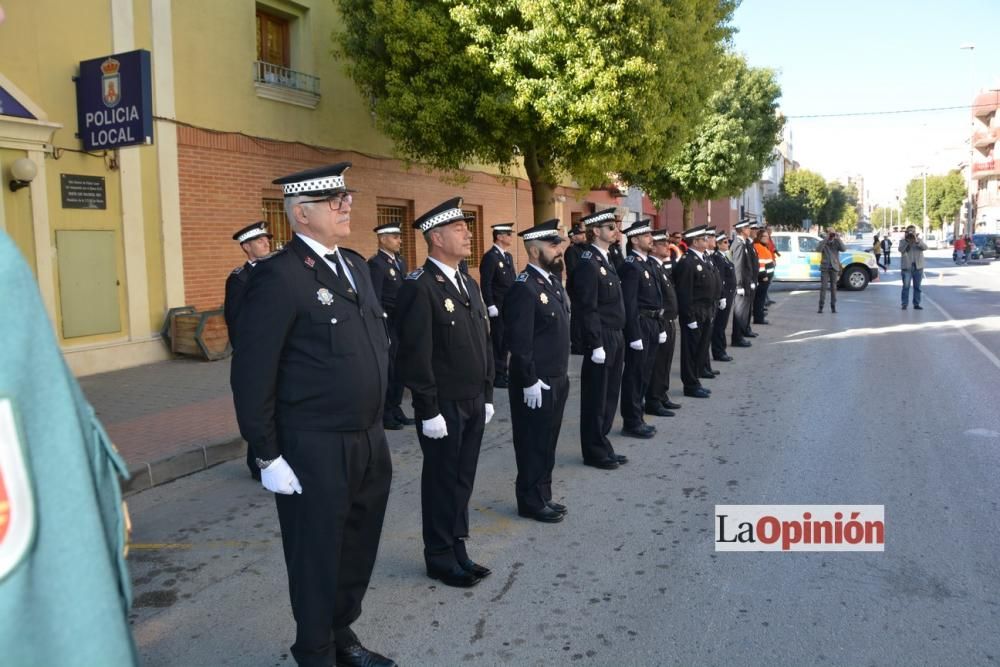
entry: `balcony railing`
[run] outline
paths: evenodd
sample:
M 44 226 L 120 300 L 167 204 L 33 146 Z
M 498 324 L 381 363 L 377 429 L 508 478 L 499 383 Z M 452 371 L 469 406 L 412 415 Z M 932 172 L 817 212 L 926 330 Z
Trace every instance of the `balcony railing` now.
M 990 128 L 978 130 L 973 133 L 973 145 L 978 148 L 991 145 L 1000 140 L 1000 127 L 992 127 Z
M 255 82 L 283 87 L 312 94 L 318 96 L 320 92 L 320 78 L 263 61 L 254 61 L 254 72 Z
M 972 167 L 973 176 L 982 177 L 1000 173 L 1000 162 L 994 158 L 990 160 L 981 162 L 973 162 Z

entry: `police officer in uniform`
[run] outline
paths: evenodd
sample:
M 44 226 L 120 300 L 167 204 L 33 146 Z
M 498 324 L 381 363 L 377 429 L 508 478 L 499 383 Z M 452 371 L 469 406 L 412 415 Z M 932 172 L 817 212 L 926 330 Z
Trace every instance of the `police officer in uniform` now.
M 583 345 L 585 350 L 581 374 L 581 398 L 580 421 L 581 447 L 585 465 L 611 470 L 628 461 L 627 457 L 615 453 L 607 436 L 615 416 L 619 395 L 624 358 L 623 328 L 626 321 L 620 280 L 608 254 L 611 245 L 619 235 L 614 209 L 606 209 L 581 218 L 582 223 L 593 232 L 593 242 L 581 256 L 581 260 L 573 275 L 572 306 L 580 318 Z
M 373 287 L 387 317 L 389 325 L 391 341 L 389 359 L 389 380 L 384 409 L 383 427 L 390 430 L 400 430 L 405 426 L 414 424 L 415 420 L 406 416 L 401 407 L 404 386 L 398 381 L 395 365 L 396 350 L 398 349 L 395 314 L 397 294 L 404 277 L 407 273 L 406 261 L 399 253 L 401 246 L 401 228 L 396 224 L 390 223 L 379 226 L 374 229 L 378 239 L 379 249 L 368 261 Z
M 237 332 L 236 323 L 245 290 L 248 283 L 251 271 L 258 261 L 266 257 L 270 252 L 270 241 L 272 236 L 267 230 L 267 222 L 259 221 L 242 228 L 233 235 L 233 239 L 238 242 L 247 259 L 244 264 L 235 268 L 227 278 L 225 286 L 224 316 L 227 326 L 231 347 L 235 349 Z M 246 456 L 246 463 L 252 478 L 260 482 L 261 477 L 260 468 L 256 465 L 252 448 L 248 446 Z
M 550 219 L 520 233 L 528 259 L 528 266 L 517 277 L 506 297 L 504 310 L 505 330 L 510 346 L 511 381 L 509 388 L 514 447 L 517 467 L 516 492 L 518 515 L 546 523 L 556 523 L 563 520 L 566 506 L 553 502 L 551 488 L 556 448 L 569 389 L 567 370 L 569 355 L 569 302 L 556 275 L 563 265 L 563 239 L 558 229 L 559 219 Z
M 680 409 L 680 405 L 673 402 L 668 398 L 669 379 L 676 341 L 678 306 L 672 275 L 673 269 L 673 255 L 667 233 L 662 230 L 653 232 L 653 249 L 650 255 L 650 265 L 658 278 L 662 305 L 661 326 L 663 331 L 662 342 L 657 348 L 653 362 L 651 375 L 645 398 L 645 412 L 650 415 L 667 417 L 674 416 L 673 410 Z
M 751 347 L 751 342 L 746 338 L 751 337 L 750 323 L 758 266 L 757 258 L 750 236 L 750 219 L 743 219 L 734 226 L 737 235 L 733 241 L 731 250 L 733 267 L 735 276 L 735 292 L 733 312 L 733 321 L 731 342 L 734 347 Z
M 483 299 L 486 303 L 490 319 L 490 334 L 493 347 L 495 376 L 494 387 L 506 388 L 508 384 L 507 362 L 508 348 L 504 339 L 504 319 L 502 315 L 505 295 L 513 283 L 516 273 L 513 263 L 513 257 L 508 251 L 512 244 L 513 225 L 505 224 L 492 225 L 493 245 L 482 257 L 479 266 Z
M 652 438 L 657 429 L 643 420 L 646 393 L 650 380 L 657 349 L 661 341 L 666 342 L 666 335 L 661 325 L 662 309 L 659 279 L 655 268 L 650 266 L 649 255 L 653 247 L 652 230 L 649 218 L 634 222 L 625 232 L 628 253 L 619 271 L 622 288 L 625 313 L 624 339 L 628 345 L 625 355 L 621 395 L 621 412 L 623 420 L 623 435 L 645 439 Z
M 703 225 L 686 230 L 684 239 L 688 245 L 688 250 L 682 258 L 674 264 L 674 280 L 678 302 L 681 332 L 681 377 L 684 387 L 684 396 L 706 398 L 712 393 L 702 386 L 699 379 L 699 371 L 703 369 L 710 345 L 711 333 L 710 326 L 714 311 L 717 307 L 717 285 L 714 271 L 710 269 L 704 255 L 707 248 L 706 236 L 707 228 Z
M 732 361 L 732 357 L 727 352 L 727 340 L 726 331 L 735 301 L 736 291 L 736 276 L 734 264 L 726 254 L 729 249 L 729 240 L 726 232 L 716 234 L 716 249 L 711 258 L 717 269 L 722 281 L 722 300 L 713 325 L 712 347 L 712 356 L 714 360 L 722 362 Z
M 422 267 L 408 274 L 399 293 L 397 306 L 400 346 L 398 361 L 400 379 L 412 392 L 419 442 L 424 456 L 421 491 L 424 555 L 428 576 L 450 586 L 471 587 L 490 574 L 489 569 L 470 560 L 464 540 L 469 536 L 468 506 L 471 498 L 484 427 L 493 417 L 493 356 L 489 338 L 489 314 L 475 282 L 460 272 L 458 262 L 469 254 L 472 236 L 466 222 L 472 218 L 461 210 L 462 199 L 458 196 L 439 205 L 413 221 L 414 228 L 422 232 L 428 246 L 428 258 Z
M 363 647 L 350 627 L 358 618 L 377 553 L 391 478 L 391 460 L 381 420 L 387 381 L 389 340 L 383 310 L 374 292 L 363 256 L 339 246 L 350 234 L 352 192 L 345 187 L 344 173 L 351 163 L 340 162 L 274 180 L 283 187 L 286 213 L 294 235 L 289 243 L 254 268 L 237 323 L 238 341 L 231 369 L 231 384 L 241 434 L 253 448 L 265 488 L 275 493 L 297 633 L 291 652 L 299 665 L 396 665 L 393 661 Z
M 569 236 L 570 246 L 565 250 L 563 259 L 565 266 L 567 292 L 572 294 L 572 274 L 579 263 L 581 254 L 587 249 L 586 231 L 581 223 L 571 228 Z M 577 354 L 582 355 L 584 352 L 581 338 L 580 321 L 575 308 L 572 307 L 570 317 L 571 347 L 571 354 Z
M 712 317 L 709 327 L 709 346 L 705 351 L 703 362 L 701 366 L 702 370 L 700 377 L 704 379 L 712 379 L 722 373 L 713 369 L 711 365 L 711 342 L 715 323 L 720 315 L 720 311 L 724 306 L 722 290 L 722 278 L 714 259 L 716 251 L 716 237 L 717 231 L 714 226 L 707 226 L 705 232 L 704 237 L 706 248 L 704 255 L 706 266 L 713 274 L 716 291 L 714 296 L 719 308 L 712 311 Z

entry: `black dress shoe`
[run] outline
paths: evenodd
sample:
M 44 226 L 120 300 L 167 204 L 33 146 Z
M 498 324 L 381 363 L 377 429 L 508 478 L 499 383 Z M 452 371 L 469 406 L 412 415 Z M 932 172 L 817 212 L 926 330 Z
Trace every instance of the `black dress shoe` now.
M 546 501 L 546 505 L 551 509 L 557 512 L 564 514 L 568 513 L 568 508 L 564 505 L 551 501 Z
M 830 311 L 831 309 L 831 313 L 836 313 L 837 311 L 835 306 L 831 306 Z
M 518 515 L 525 518 L 529 518 L 544 523 L 557 523 L 563 521 L 564 517 L 564 513 L 558 512 L 547 506 L 541 509 L 533 511 L 523 510 L 518 510 Z
M 651 439 L 655 434 L 656 430 L 652 426 L 644 424 L 640 424 L 633 427 L 626 427 L 621 430 L 622 435 L 643 439 Z
M 727 354 L 723 354 L 723 355 L 712 358 L 716 361 L 725 362 L 729 362 L 733 360 L 733 359 L 734 358 Z
M 758 321 L 756 319 L 753 323 L 755 324 L 762 325 L 768 325 L 770 324 L 769 320 L 765 319 L 763 319 Z
M 733 347 L 747 348 L 752 346 L 752 343 L 746 339 L 731 343 L 732 348 Z
M 751 338 L 755 338 L 758 337 L 758 334 L 754 332 L 750 332 L 745 334 L 745 337 Z
M 598 460 L 584 460 L 584 465 L 585 465 L 602 469 L 607 470 L 617 469 L 619 466 L 617 459 L 609 458 L 610 459 Z
M 445 585 L 454 587 L 467 588 L 474 586 L 479 583 L 480 578 L 456 564 L 456 565 L 448 569 L 441 569 L 428 567 L 427 572 L 428 576 L 433 579 L 439 580 Z
M 708 398 L 710 395 L 706 389 L 702 388 L 696 388 L 694 389 L 684 389 L 684 395 L 689 397 L 700 398 Z
M 914 310 L 921 310 L 924 308 L 918 304 L 916 304 L 913 306 Z
M 717 376 L 712 372 L 707 371 L 703 371 L 697 376 L 701 379 L 713 379 Z
M 388 416 L 383 418 L 383 428 L 386 430 L 401 430 L 405 427 L 401 422 L 397 421 L 394 417 Z
M 670 398 L 665 398 L 662 402 L 663 406 L 669 410 L 679 410 L 682 406 L 673 402 L 668 399 Z
M 397 667 L 397 663 L 390 659 L 366 648 L 359 642 L 356 639 L 353 643 L 343 646 L 338 643 L 335 650 L 336 662 L 336 667 Z
M 469 559 L 467 559 L 459 563 L 460 567 L 467 572 L 481 579 L 488 577 L 493 572 L 488 568 L 476 563 Z
M 822 314 L 823 312 L 823 308 L 821 307 L 819 307 L 817 311 L 818 314 Z
M 644 407 L 645 414 L 653 416 L 668 417 L 674 416 L 674 413 L 665 407 L 664 407 L 662 403 L 647 402 Z
M 415 424 L 416 420 L 412 418 L 406 416 L 401 408 L 397 408 L 392 411 L 392 415 L 395 419 L 397 421 L 405 426 L 410 426 Z
M 506 378 L 500 377 L 495 378 L 493 386 L 496 388 L 508 388 L 508 382 Z
M 629 459 L 624 455 L 618 454 L 614 454 L 613 457 L 618 463 L 619 465 L 623 465 L 628 463 Z

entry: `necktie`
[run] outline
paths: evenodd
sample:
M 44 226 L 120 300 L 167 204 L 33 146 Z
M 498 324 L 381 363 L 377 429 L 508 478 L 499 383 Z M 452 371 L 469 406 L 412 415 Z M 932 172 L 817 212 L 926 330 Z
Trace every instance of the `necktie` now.
M 336 278 L 337 283 L 349 294 L 354 294 L 355 292 L 350 281 L 347 279 L 347 270 L 343 263 L 339 250 L 323 256 L 332 263 L 334 268 L 333 272 Z
M 457 271 L 455 275 L 457 285 L 458 289 L 467 305 L 470 301 L 470 298 L 468 292 L 465 287 L 463 277 L 462 279 L 461 271 Z

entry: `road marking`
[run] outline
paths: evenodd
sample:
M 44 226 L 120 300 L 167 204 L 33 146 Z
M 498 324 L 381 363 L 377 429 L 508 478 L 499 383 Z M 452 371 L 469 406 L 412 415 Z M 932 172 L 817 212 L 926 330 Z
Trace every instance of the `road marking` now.
M 930 297 L 924 296 L 924 300 L 931 304 L 977 349 L 1000 371 L 1000 360 L 988 349 L 979 341 L 966 330 L 961 322 L 955 320 L 946 310 Z M 982 318 L 985 319 L 994 319 L 992 318 Z
M 973 429 L 964 431 L 964 435 L 991 438 L 1000 438 L 1000 432 L 995 431 L 981 428 Z

